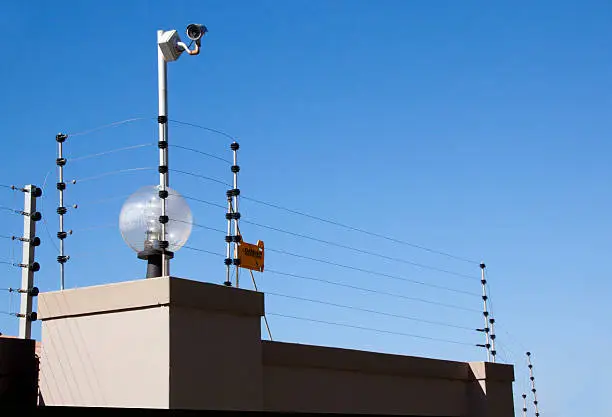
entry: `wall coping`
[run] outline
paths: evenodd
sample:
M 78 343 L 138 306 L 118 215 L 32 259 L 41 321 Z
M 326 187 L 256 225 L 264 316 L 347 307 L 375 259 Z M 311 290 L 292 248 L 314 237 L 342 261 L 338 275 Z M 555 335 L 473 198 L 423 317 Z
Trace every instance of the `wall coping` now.
M 189 308 L 243 316 L 262 316 L 264 312 L 264 297 L 262 293 L 215 284 L 172 277 L 161 277 L 71 289 L 41 293 L 38 302 L 38 318 L 44 321 L 69 317 L 100 314 L 165 306 Z
M 468 363 L 428 358 L 381 353 L 338 348 L 280 342 L 262 341 L 263 366 L 294 367 L 328 369 L 373 374 L 378 374 L 467 381 L 473 381 L 477 379 L 482 379 L 502 381 L 514 381 L 514 374 L 512 365 L 477 362 Z
M 429 377 L 438 379 L 463 380 L 473 380 L 467 363 L 425 358 L 329 347 L 278 342 L 263 341 L 263 360 L 264 366 L 319 368 L 375 374 L 422 377 Z

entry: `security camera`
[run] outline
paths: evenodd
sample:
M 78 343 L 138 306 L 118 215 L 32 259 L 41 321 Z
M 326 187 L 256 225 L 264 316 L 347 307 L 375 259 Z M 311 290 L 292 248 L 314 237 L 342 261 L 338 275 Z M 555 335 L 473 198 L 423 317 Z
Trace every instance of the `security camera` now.
M 189 38 L 190 39 L 197 42 L 201 39 L 208 30 L 207 30 L 206 26 L 205 26 L 201 24 L 189 24 L 186 29 L 186 33 Z

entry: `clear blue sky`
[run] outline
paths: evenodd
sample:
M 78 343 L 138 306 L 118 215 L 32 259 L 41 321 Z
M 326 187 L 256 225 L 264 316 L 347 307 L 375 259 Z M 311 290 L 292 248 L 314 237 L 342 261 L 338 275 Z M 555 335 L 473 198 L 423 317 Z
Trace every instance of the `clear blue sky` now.
M 487 263 L 502 360 L 516 363 L 516 397 L 525 389 L 524 350 L 533 350 L 542 412 L 546 416 L 611 415 L 608 395 L 612 339 L 605 320 L 610 317 L 611 185 L 612 35 L 612 4 L 605 1 L 488 2 L 484 1 L 301 1 L 108 2 L 6 2 L 1 5 L 0 20 L 5 38 L 0 76 L 3 81 L 1 104 L 4 151 L 1 184 L 41 184 L 50 170 L 43 210 L 52 236 L 57 232 L 54 135 L 59 131 L 78 132 L 131 117 L 155 118 L 157 110 L 156 30 L 177 28 L 182 33 L 187 22 L 203 22 L 210 28 L 200 57 L 181 57 L 169 65 L 170 117 L 226 131 L 239 138 L 242 194 Z M 74 235 L 67 240 L 67 288 L 143 277 L 143 265 L 123 242 L 115 225 L 124 196 L 158 179 L 154 170 L 105 177 L 69 187 L 66 202 L 81 205 L 65 218 Z M 482 360 L 485 352 L 477 348 L 270 316 L 273 335 L 280 340 L 464 360 Z M 471 328 L 482 326 L 478 314 L 267 273 L 257 277 L 262 290 L 422 318 Z M 243 200 L 240 208 L 244 219 L 478 277 L 478 266 L 335 227 Z M 245 240 L 265 239 L 266 246 L 476 293 L 480 282 L 327 246 L 243 223 Z M 471 343 L 482 343 L 481 334 L 268 295 L 265 306 L 269 312 Z M 417 285 L 269 252 L 266 267 L 480 310 L 480 298 Z M 66 152 L 72 157 L 156 141 L 156 122 L 144 120 L 67 139 Z M 156 148 L 151 146 L 67 164 L 67 180 L 121 169 L 157 166 Z M 172 263 L 173 275 L 220 283 L 224 280 L 222 258 L 183 249 Z M 170 142 L 228 158 L 229 140 L 199 129 L 170 125 Z M 230 181 L 228 165 L 181 149 L 171 149 L 171 167 Z M 224 205 L 224 186 L 173 173 L 170 184 L 184 194 Z M 35 278 L 42 291 L 59 288 L 55 245 L 41 226 L 40 271 Z M 196 222 L 221 229 L 225 226 L 223 210 L 191 201 Z M 223 234 L 198 229 L 188 244 L 220 253 L 224 250 Z M 0 234 L 19 233 L 21 218 L 4 214 Z M 3 266 L 3 286 L 19 286 L 19 271 Z M 22 197 L 0 190 L 1 205 L 18 206 Z M 1 316 L 0 331 L 16 333 L 15 318 Z M 0 310 L 15 309 L 16 299 L 0 294 Z M 19 248 L 1 241 L 2 261 Z M 87 206 L 88 201 L 113 197 L 110 201 Z

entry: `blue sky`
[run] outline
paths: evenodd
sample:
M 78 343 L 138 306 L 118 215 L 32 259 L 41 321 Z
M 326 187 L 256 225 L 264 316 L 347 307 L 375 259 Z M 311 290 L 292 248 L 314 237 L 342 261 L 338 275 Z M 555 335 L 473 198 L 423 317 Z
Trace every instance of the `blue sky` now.
M 550 416 L 606 415 L 612 412 L 606 398 L 612 340 L 603 320 L 612 313 L 607 297 L 612 288 L 607 260 L 612 249 L 610 215 L 612 74 L 612 4 L 602 1 L 487 2 L 483 1 L 295 1 L 117 2 L 5 2 L 0 21 L 13 46 L 6 43 L 1 67 L 4 152 L 1 184 L 42 184 L 49 171 L 43 204 L 49 232 L 41 225 L 40 271 L 35 277 L 41 290 L 57 290 L 59 283 L 54 234 L 57 230 L 55 178 L 56 132 L 74 133 L 134 117 L 141 120 L 67 139 L 66 152 L 71 158 L 156 141 L 156 30 L 177 28 L 181 33 L 188 22 L 203 22 L 209 27 L 201 55 L 169 64 L 170 118 L 222 130 L 239 138 L 242 194 L 488 264 L 501 360 L 515 363 L 517 399 L 526 385 L 525 349 L 533 351 L 542 414 Z M 80 205 L 65 218 L 74 233 L 67 241 L 67 288 L 141 278 L 144 265 L 122 241 L 116 225 L 123 199 L 138 188 L 158 181 L 154 170 L 142 170 L 79 183 L 67 189 L 67 203 Z M 271 316 L 274 339 L 463 360 L 483 360 L 484 351 L 472 347 Z M 264 291 L 332 302 L 470 327 L 481 327 L 480 314 L 269 273 L 257 277 Z M 444 257 L 241 200 L 243 219 L 477 277 L 479 265 Z M 246 241 L 265 240 L 265 246 L 478 294 L 479 282 L 316 243 L 243 223 L 241 227 Z M 480 310 L 480 298 L 269 252 L 266 261 L 267 268 Z M 482 343 L 481 334 L 269 295 L 265 301 L 268 312 L 469 343 Z M 67 164 L 66 180 L 123 169 L 157 166 L 156 147 L 149 146 Z M 182 249 L 172 264 L 173 276 L 220 283 L 225 279 L 222 258 Z M 171 123 L 169 141 L 226 158 L 231 157 L 227 138 L 198 129 Z M 231 181 L 228 164 L 171 147 L 171 168 Z M 225 186 L 173 173 L 170 185 L 185 195 L 224 205 Z M 190 200 L 195 222 L 222 230 L 225 225 L 223 210 Z M 188 245 L 220 253 L 224 251 L 223 235 L 206 229 L 193 232 Z M 19 234 L 22 218 L 3 213 L 0 234 Z M 19 286 L 19 270 L 3 268 L 3 287 Z M 18 207 L 23 196 L 0 190 L 0 205 Z M 16 333 L 15 318 L 1 316 L 0 332 Z M 2 240 L 2 260 L 10 260 L 20 249 Z M 0 310 L 15 309 L 16 299 L 0 293 Z

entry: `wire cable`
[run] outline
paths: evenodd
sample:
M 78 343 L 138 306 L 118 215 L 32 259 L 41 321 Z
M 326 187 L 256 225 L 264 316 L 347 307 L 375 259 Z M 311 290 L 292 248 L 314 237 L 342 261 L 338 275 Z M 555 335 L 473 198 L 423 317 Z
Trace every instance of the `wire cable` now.
M 153 118 L 147 117 L 138 117 L 136 118 L 131 118 L 103 125 L 98 127 L 83 131 L 69 134 L 70 137 L 74 137 L 86 135 L 97 131 L 102 130 L 109 128 L 114 127 L 133 122 L 145 120 L 149 119 L 153 121 Z
M 20 191 L 24 191 L 24 189 L 17 187 L 13 185 L 8 185 L 0 184 L 0 188 L 5 188 L 9 189 L 13 191 L 19 190 Z
M 370 288 L 358 286 L 320 278 L 307 276 L 285 272 L 267 268 L 266 271 L 268 273 L 306 280 L 317 282 L 340 287 L 347 288 L 370 293 L 387 296 L 410 301 L 414 301 L 459 310 L 480 313 L 480 310 L 430 300 L 421 298 L 403 295 L 397 293 L 387 292 Z
M 401 276 L 389 274 L 349 265 L 342 264 L 326 260 L 293 253 L 282 250 L 266 247 L 266 250 L 277 253 L 296 257 L 321 263 L 352 270 L 369 274 L 402 281 L 437 289 L 462 294 L 480 297 L 480 294 L 448 287 L 428 283 L 421 281 L 415 280 Z M 219 229 L 202 225 L 197 223 L 184 221 L 176 219 L 171 219 L 175 221 L 185 223 L 189 223 L 194 226 L 203 228 L 225 234 L 224 230 Z
M 266 247 L 266 250 L 295 257 L 309 260 L 326 264 L 369 274 L 411 283 L 415 284 L 452 292 L 462 294 L 480 297 L 480 295 L 472 292 L 451 288 L 434 284 L 432 284 L 396 275 L 389 274 L 358 267 L 338 263 L 318 258 L 311 257 L 281 250 Z
M 139 167 L 137 168 L 133 168 L 123 169 L 112 171 L 89 177 L 73 179 L 71 184 L 75 184 L 84 182 L 101 178 L 108 176 L 113 175 L 124 173 L 141 171 L 148 170 L 154 170 L 154 167 Z
M 440 272 L 468 279 L 481 279 L 478 277 L 472 276 L 428 265 L 422 264 L 405 259 L 392 257 L 362 249 L 314 237 L 270 226 L 257 223 L 246 219 L 242 219 L 242 222 L 266 229 L 272 230 L 294 236 L 337 247 L 354 251 L 360 253 L 381 258 L 384 259 L 407 264 L 422 268 Z
M 204 130 L 221 135 L 234 141 L 238 140 L 234 137 L 220 130 L 215 129 L 196 124 L 195 123 L 185 122 L 173 119 L 168 119 L 169 122 L 175 123 L 181 125 L 188 126 Z
M 268 315 L 306 321 L 317 323 L 330 325 L 363 330 L 385 334 L 397 335 L 426 340 L 449 343 L 452 344 L 470 346 L 475 346 L 475 344 L 464 342 L 432 337 L 413 334 L 407 333 L 397 332 L 373 328 L 353 325 L 346 324 L 315 319 L 276 313 L 267 313 Z
M 41 211 L 43 214 L 42 219 L 45 231 L 49 240 L 52 244 L 57 252 L 59 252 L 59 248 L 55 241 L 58 240 L 52 236 L 50 232 L 48 224 L 46 218 L 46 213 L 44 209 L 44 203 L 46 200 L 46 196 L 45 191 L 48 178 L 52 171 L 48 171 L 45 176 L 42 187 L 43 194 L 41 198 Z
M 274 296 L 287 298 L 302 301 L 341 308 L 384 316 L 403 319 L 418 322 L 434 325 L 471 331 L 475 331 L 475 328 L 435 321 L 427 320 L 409 316 L 374 310 L 368 309 L 347 305 L 329 302 L 321 300 L 311 299 L 266 291 L 265 294 Z
M 430 248 L 412 243 L 402 240 L 345 224 L 332 220 L 323 218 L 268 202 L 243 195 L 240 195 L 243 199 L 290 213 L 306 217 L 311 219 L 340 227 L 368 235 L 411 247 L 464 262 L 475 264 L 479 264 L 479 262 L 477 261 L 451 254 L 446 252 Z M 222 181 L 208 177 L 202 176 L 198 177 L 231 187 L 231 185 Z M 182 172 L 189 175 L 197 176 L 197 174 Z M 202 202 L 209 204 L 209 202 L 199 200 Z M 196 202 L 198 200 L 192 197 Z
M 80 161 L 89 159 L 110 154 L 130 150 L 142 148 L 144 147 L 156 145 L 155 143 L 145 143 L 143 144 L 135 145 L 119 148 L 109 150 L 101 152 L 74 157 L 69 158 L 70 162 Z
M 300 275 L 276 270 L 267 268 L 266 271 L 267 273 L 279 275 L 306 280 L 317 282 L 340 287 L 352 289 L 369 293 L 387 296 L 405 300 L 418 302 L 433 305 L 459 310 L 471 312 L 480 313 L 480 310 L 451 304 L 434 301 L 421 298 L 408 296 L 396 293 L 387 292 L 364 287 L 357 286 L 319 278 Z M 203 249 L 185 245 L 183 248 L 199 252 L 210 254 L 219 257 L 225 257 L 225 255 L 220 253 Z
M 224 255 L 217 252 L 209 251 L 204 249 L 192 247 L 190 246 L 184 245 L 183 248 L 190 250 L 211 254 L 217 256 L 224 257 Z
M 170 172 L 174 172 L 183 174 L 203 179 L 217 183 L 224 185 L 228 187 L 231 187 L 231 185 L 221 180 L 197 174 L 191 172 L 174 169 L 169 169 Z
M 117 227 L 117 223 L 109 223 L 105 224 L 94 226 L 87 227 L 83 228 L 71 229 L 69 230 L 69 234 L 73 234 L 76 232 L 81 232 L 93 230 L 103 229 L 113 227 Z
M 233 162 L 231 161 L 215 155 L 198 150 L 193 148 L 187 147 L 180 145 L 170 144 L 167 146 L 171 147 L 186 150 L 206 156 L 230 164 Z
M 186 199 L 206 204 L 212 206 L 224 209 L 224 210 L 228 208 L 227 207 L 223 205 L 196 198 L 196 197 L 187 196 L 179 194 L 173 193 L 168 194 L 170 195 L 181 196 Z
M 478 264 L 479 262 L 442 251 L 430 248 L 405 241 L 370 231 L 345 224 L 332 220 L 326 219 L 306 213 L 250 197 L 241 195 L 241 198 L 247 200 L 263 205 L 274 208 L 322 222 L 340 227 L 375 237 L 384 239 L 393 242 L 443 256 L 453 259 L 475 264 Z
M 130 196 L 132 194 L 121 194 L 123 195 L 112 196 L 114 197 L 109 197 L 101 199 L 89 200 L 79 201 L 78 204 L 72 204 L 72 207 L 76 209 L 81 208 L 82 205 L 88 206 L 95 205 L 117 200 L 124 199 Z

